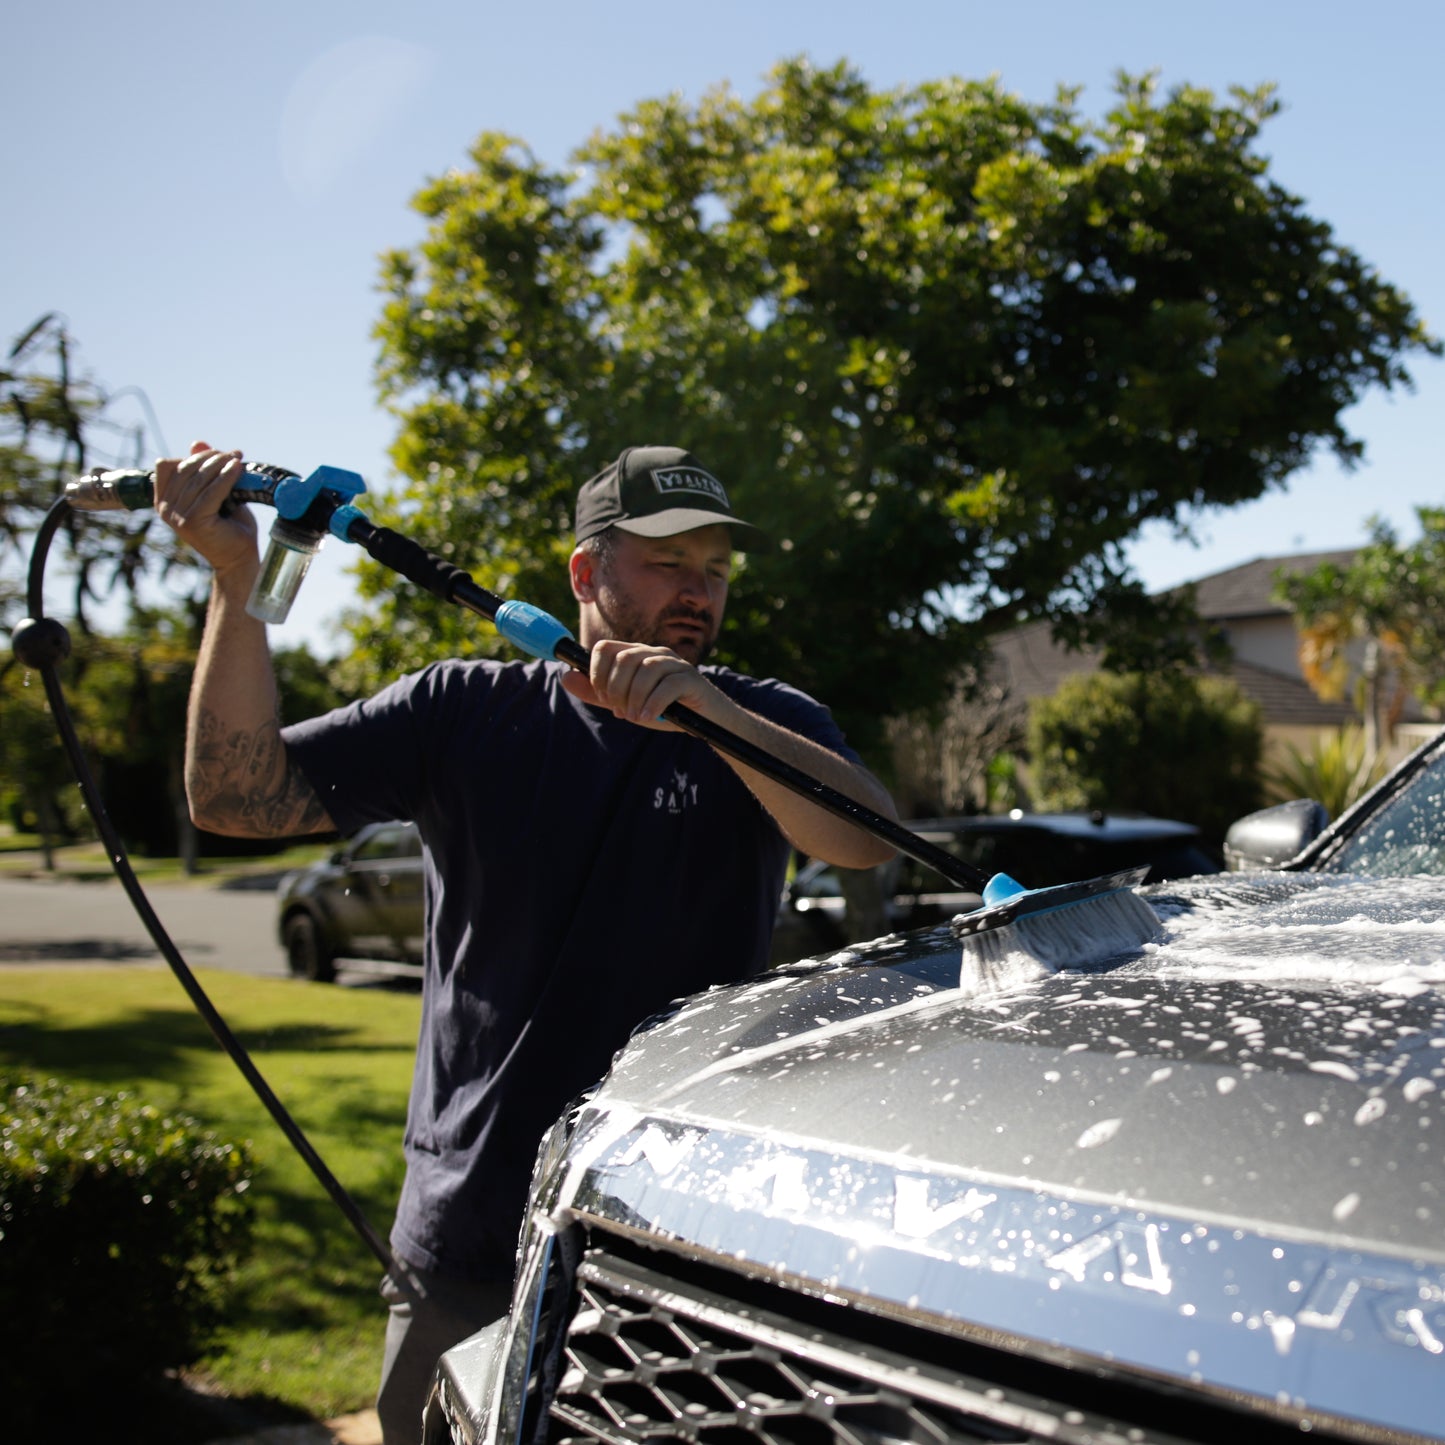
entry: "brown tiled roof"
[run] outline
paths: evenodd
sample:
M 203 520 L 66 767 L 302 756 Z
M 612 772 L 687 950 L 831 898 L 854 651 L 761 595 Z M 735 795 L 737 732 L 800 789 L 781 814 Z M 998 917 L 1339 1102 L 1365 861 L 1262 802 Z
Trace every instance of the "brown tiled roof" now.
M 1281 614 L 1288 610 L 1271 599 L 1276 572 L 1300 573 L 1314 570 L 1323 563 L 1330 562 L 1343 567 L 1352 562 L 1357 554 L 1357 549 L 1340 550 L 1260 558 L 1202 578 L 1194 583 L 1197 610 L 1202 618 L 1213 621 Z
M 1296 725 L 1338 728 L 1359 721 L 1355 710 L 1345 703 L 1321 701 L 1303 680 L 1246 662 L 1236 660 L 1221 674 L 1233 679 L 1245 696 L 1259 705 L 1265 722 L 1277 725 Z

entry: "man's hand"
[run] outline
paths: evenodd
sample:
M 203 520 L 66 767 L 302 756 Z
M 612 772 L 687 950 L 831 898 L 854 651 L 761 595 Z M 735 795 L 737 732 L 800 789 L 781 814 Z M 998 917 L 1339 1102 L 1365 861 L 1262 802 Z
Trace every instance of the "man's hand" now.
M 589 675 L 573 672 L 562 675 L 562 685 L 573 696 L 586 703 L 611 710 L 619 719 L 666 731 L 676 730 L 669 723 L 659 720 L 662 712 L 676 701 L 708 716 L 729 701 L 689 663 L 667 648 L 605 639 L 592 646 Z
M 155 465 L 155 497 L 157 514 L 188 544 L 210 564 L 218 577 L 239 567 L 250 575 L 258 564 L 256 521 L 244 504 L 225 517 L 219 511 L 243 472 L 240 451 L 218 451 L 205 442 L 196 442 L 185 459 L 161 459 Z

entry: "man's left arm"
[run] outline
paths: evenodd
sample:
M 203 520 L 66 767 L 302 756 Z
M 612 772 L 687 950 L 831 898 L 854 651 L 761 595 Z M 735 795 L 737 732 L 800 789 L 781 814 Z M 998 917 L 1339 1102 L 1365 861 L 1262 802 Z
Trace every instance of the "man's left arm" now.
M 693 666 L 667 649 L 606 640 L 593 646 L 589 677 L 576 673 L 564 676 L 563 686 L 580 700 L 612 709 L 616 716 L 643 726 L 673 730 L 659 715 L 673 702 L 679 703 L 875 812 L 896 821 L 897 814 L 887 790 L 865 768 L 743 706 L 713 684 Z M 797 850 L 841 867 L 867 868 L 890 859 L 896 850 L 868 832 L 755 769 L 719 750 L 725 761 L 745 783 Z
M 719 753 L 770 814 L 792 846 L 809 856 L 846 868 L 866 868 L 889 860 L 896 852 L 891 845 L 723 752 Z M 874 812 L 896 821 L 897 813 L 889 793 L 867 769 L 817 743 L 733 702 L 728 717 L 712 716 L 713 721 Z

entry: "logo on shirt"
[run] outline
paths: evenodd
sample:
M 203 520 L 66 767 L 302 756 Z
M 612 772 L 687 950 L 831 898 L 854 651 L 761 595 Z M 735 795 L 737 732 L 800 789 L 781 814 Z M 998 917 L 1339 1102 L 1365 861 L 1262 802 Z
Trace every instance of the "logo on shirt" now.
M 656 488 L 661 494 L 692 493 L 707 496 L 718 502 L 725 508 L 729 505 L 726 493 L 721 483 L 714 476 L 699 468 L 689 467 L 655 469 L 652 474 Z
M 671 784 L 654 789 L 654 810 L 664 810 L 675 817 L 698 802 L 698 784 L 689 780 L 689 774 L 673 769 Z

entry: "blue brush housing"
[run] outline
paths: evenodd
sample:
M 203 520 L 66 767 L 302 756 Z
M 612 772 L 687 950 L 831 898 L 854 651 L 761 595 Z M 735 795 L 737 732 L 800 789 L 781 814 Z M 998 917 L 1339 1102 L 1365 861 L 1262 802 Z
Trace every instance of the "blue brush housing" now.
M 1003 903 L 1028 891 L 1024 886 L 1006 874 L 1000 873 L 993 876 L 988 882 L 983 892 L 983 902 L 986 907 Z

